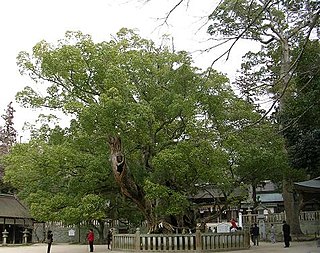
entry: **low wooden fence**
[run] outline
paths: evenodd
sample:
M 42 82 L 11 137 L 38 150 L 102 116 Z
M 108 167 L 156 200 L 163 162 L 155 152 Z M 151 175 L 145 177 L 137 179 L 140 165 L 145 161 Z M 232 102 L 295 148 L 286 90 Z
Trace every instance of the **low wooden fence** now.
M 300 221 L 320 221 L 320 211 L 309 211 L 307 212 L 300 212 L 300 213 L 299 217 Z M 272 214 L 266 214 L 264 215 L 264 219 L 266 222 L 275 223 L 282 223 L 283 220 L 287 220 L 286 219 L 285 213 L 274 213 Z M 248 215 L 243 215 L 242 217 L 244 225 L 245 224 L 257 223 L 258 221 L 257 217 L 259 216 L 256 214 L 250 214 Z
M 201 237 L 201 250 L 204 251 L 218 251 L 227 250 L 246 249 L 250 247 L 249 235 L 245 232 L 233 232 L 229 233 L 218 233 L 202 234 Z
M 117 234 L 113 235 L 113 244 L 112 246 L 114 251 L 151 251 L 155 252 L 166 251 L 173 251 L 204 252 L 209 252 L 229 250 L 246 249 L 250 247 L 250 241 L 248 233 L 244 232 L 222 233 L 201 233 L 198 229 L 195 234 L 140 234 L 140 230 L 138 228 L 135 234 Z
M 307 221 L 320 221 L 320 211 L 309 211 L 307 212 L 301 212 L 300 215 L 300 220 Z

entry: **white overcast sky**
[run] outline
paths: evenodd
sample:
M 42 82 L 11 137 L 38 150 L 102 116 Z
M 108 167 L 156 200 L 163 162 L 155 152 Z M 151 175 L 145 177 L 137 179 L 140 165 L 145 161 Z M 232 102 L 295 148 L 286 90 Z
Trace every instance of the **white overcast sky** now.
M 160 40 L 161 35 L 168 34 L 173 37 L 176 50 L 184 50 L 190 52 L 206 47 L 204 41 L 210 38 L 206 33 L 206 26 L 200 29 L 206 21 L 203 17 L 207 16 L 214 7 L 217 2 L 216 0 L 197 0 L 185 1 L 189 6 L 183 5 L 173 12 L 168 21 L 169 25 L 158 26 L 162 23 L 161 19 L 179 0 L 152 0 L 144 4 L 142 0 L 105 0 L 6 0 L 0 2 L 0 25 L 1 29 L 0 50 L 0 69 L 1 73 L 0 86 L 0 115 L 4 114 L 5 109 L 10 101 L 14 101 L 15 94 L 25 86 L 34 84 L 29 78 L 20 76 L 16 63 L 16 57 L 20 51 L 31 51 L 33 46 L 42 39 L 50 43 L 54 43 L 59 39 L 63 38 L 66 31 L 79 31 L 91 35 L 94 41 L 98 42 L 110 40 L 110 35 L 116 33 L 120 28 L 124 27 L 136 29 L 142 37 L 154 40 L 156 42 Z M 247 43 L 242 43 L 233 50 L 230 61 L 220 61 L 213 67 L 233 78 L 236 69 L 240 68 L 241 56 L 252 47 Z M 14 102 L 15 114 L 15 127 L 18 131 L 18 136 L 26 135 L 21 129 L 25 121 L 33 122 L 35 113 L 29 109 L 23 109 Z M 204 69 L 223 49 L 207 54 L 194 53 L 195 64 Z M 3 123 L 0 118 L 0 126 Z

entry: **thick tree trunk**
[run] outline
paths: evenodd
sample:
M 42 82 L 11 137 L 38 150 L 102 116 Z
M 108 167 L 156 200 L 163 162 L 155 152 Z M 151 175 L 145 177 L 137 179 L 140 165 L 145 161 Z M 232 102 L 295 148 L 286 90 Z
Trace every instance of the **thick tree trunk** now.
M 290 225 L 292 234 L 297 236 L 302 234 L 299 217 L 300 213 L 300 206 L 299 201 L 295 194 L 293 187 L 293 183 L 291 179 L 284 176 L 283 183 L 283 196 L 284 204 L 286 215 L 287 223 Z M 281 39 L 282 53 L 281 65 L 280 76 L 280 82 L 282 85 L 283 92 L 288 88 L 291 77 L 291 73 L 290 67 L 291 69 L 290 63 L 291 64 L 290 58 L 288 37 L 283 34 L 282 41 Z M 284 94 L 280 99 L 279 108 L 280 112 L 281 112 L 286 102 L 286 97 Z M 280 121 L 280 131 L 283 127 Z
M 99 227 L 97 229 L 99 236 L 99 243 L 103 244 L 105 240 L 104 235 L 105 225 L 104 221 L 100 220 L 99 221 Z
M 300 227 L 300 222 L 299 218 L 300 214 L 300 203 L 299 198 L 298 196 L 294 190 L 293 186 L 293 182 L 290 180 L 283 180 L 283 193 L 284 205 L 286 213 L 286 220 L 287 222 L 290 226 L 292 235 L 298 236 L 303 234 Z
M 152 214 L 152 208 L 151 204 L 145 197 L 145 193 L 143 189 L 136 183 L 134 178 L 130 171 L 128 166 L 126 162 L 125 156 L 122 150 L 121 141 L 120 137 L 110 137 L 109 141 L 111 156 L 111 163 L 114 175 L 116 182 L 120 188 L 123 195 L 127 197 L 132 200 L 143 214 L 148 223 L 149 230 L 153 228 L 156 222 Z
M 252 198 L 254 205 L 253 203 L 253 208 L 256 208 L 258 206 L 257 197 L 257 189 L 256 191 L 257 187 L 256 185 L 252 185 Z

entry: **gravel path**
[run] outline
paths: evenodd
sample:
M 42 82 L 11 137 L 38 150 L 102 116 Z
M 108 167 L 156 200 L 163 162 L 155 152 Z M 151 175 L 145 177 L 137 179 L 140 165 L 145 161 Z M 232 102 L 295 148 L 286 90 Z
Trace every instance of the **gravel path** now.
M 320 253 L 320 247 L 317 247 L 317 241 L 311 241 L 309 242 L 292 242 L 290 248 L 284 248 L 283 243 L 279 243 L 273 244 L 269 243 L 261 242 L 259 246 L 252 246 L 249 250 L 227 251 L 223 252 L 244 253 L 278 253 L 282 252 L 289 253 Z M 0 253 L 47 253 L 47 248 L 46 244 L 36 244 L 31 246 L 0 246 Z M 88 245 L 78 245 L 56 244 L 52 245 L 51 253 L 84 253 L 88 252 Z M 107 249 L 107 245 L 95 245 L 94 252 L 100 253 L 103 252 L 113 252 Z

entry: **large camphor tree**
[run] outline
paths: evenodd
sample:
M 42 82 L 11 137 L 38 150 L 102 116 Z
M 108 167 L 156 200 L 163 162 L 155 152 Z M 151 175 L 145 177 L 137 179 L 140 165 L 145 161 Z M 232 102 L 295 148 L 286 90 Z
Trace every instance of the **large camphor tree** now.
M 45 125 L 35 135 L 35 142 L 28 144 L 32 151 L 19 152 L 17 145 L 17 155 L 21 154 L 18 162 L 14 153 L 7 159 L 6 177 L 8 181 L 15 182 L 19 189 L 23 189 L 23 183 L 18 180 L 24 167 L 21 153 L 28 162 L 27 171 L 31 170 L 34 160 L 40 171 L 49 166 L 54 169 L 53 175 L 59 174 L 67 184 L 62 183 L 59 188 L 50 183 L 54 189 L 65 189 L 64 197 L 73 190 L 68 187 L 76 179 L 83 183 L 80 192 L 106 194 L 106 192 L 93 186 L 101 184 L 103 189 L 111 185 L 109 172 L 113 171 L 113 176 L 121 193 L 132 201 L 147 221 L 149 230 L 154 232 L 161 221 L 169 231 L 173 226 L 195 228 L 195 222 L 189 197 L 198 191 L 197 185 L 205 183 L 212 184 L 231 193 L 237 186 L 249 183 L 254 179 L 243 173 L 241 168 L 255 169 L 254 164 L 247 161 L 248 153 L 245 148 L 254 140 L 257 145 L 250 150 L 260 164 L 269 164 L 275 152 L 281 154 L 281 141 L 274 134 L 274 126 L 264 121 L 259 122 L 261 127 L 247 130 L 243 128 L 255 122 L 261 117 L 252 105 L 237 97 L 232 90 L 226 77 L 211 69 L 203 71 L 193 66 L 191 57 L 185 52 L 173 52 L 169 47 L 163 46 L 158 47 L 151 41 L 143 39 L 131 30 L 123 29 L 109 42 L 94 43 L 89 35 L 85 35 L 79 32 L 67 32 L 65 38 L 55 45 L 42 41 L 33 48 L 32 54 L 21 52 L 17 60 L 22 74 L 26 74 L 46 88 L 41 95 L 29 86 L 17 95 L 18 101 L 26 106 L 61 110 L 72 117 L 70 128 L 51 130 Z M 59 208 L 64 209 L 67 202 L 57 199 L 56 214 L 59 215 Z M 274 162 L 274 170 L 282 170 L 285 164 Z M 75 196 L 71 207 L 82 200 L 74 191 Z M 267 170 L 266 174 L 258 174 L 261 180 L 266 179 Z M 32 154 L 39 158 L 32 160 Z M 30 201 L 36 203 L 37 197 Z M 48 196 L 53 196 L 49 189 Z M 39 136 L 42 142 L 38 142 Z

